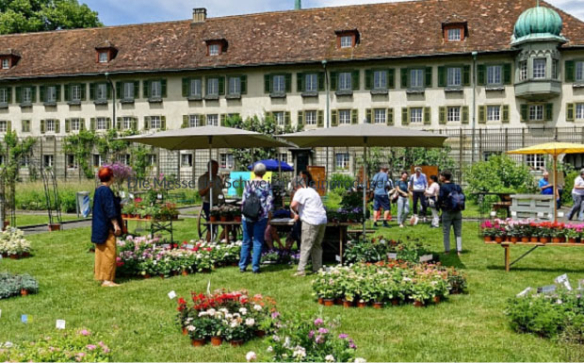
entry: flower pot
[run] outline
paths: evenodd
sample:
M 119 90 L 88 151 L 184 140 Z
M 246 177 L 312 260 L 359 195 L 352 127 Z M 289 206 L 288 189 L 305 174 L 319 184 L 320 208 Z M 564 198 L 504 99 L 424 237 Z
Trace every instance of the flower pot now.
M 503 242 L 503 238 L 502 236 L 499 236 L 495 237 L 495 242 L 497 243 L 501 243 Z
M 28 290 L 24 289 L 21 289 L 20 292 L 21 296 L 28 296 L 29 293 Z
M 235 222 L 242 222 L 242 217 L 238 215 L 239 216 L 235 216 L 234 219 Z
M 48 225 L 49 231 L 53 232 L 51 231 L 60 231 L 61 229 L 61 225 L 59 224 L 50 224 Z
M 349 301 L 345 299 L 344 301 L 343 299 L 343 307 L 346 308 L 350 308 L 354 306 L 354 305 L 353 301 Z
M 519 240 L 519 238 L 517 237 L 510 237 L 510 242 L 513 243 L 517 243 Z
M 561 238 L 559 237 L 553 237 L 552 239 L 552 243 L 559 243 L 561 242 Z
M 161 279 L 164 279 L 166 277 L 164 276 L 166 275 L 162 274 L 160 275 L 159 275 Z
M 364 308 L 368 306 L 368 303 L 366 302 L 359 301 L 358 304 L 358 308 Z
M 435 304 L 439 304 L 441 301 L 441 297 L 439 296 L 435 296 L 433 297 L 433 301 Z
M 211 344 L 214 346 L 218 346 L 222 345 L 223 341 L 223 338 L 221 337 L 213 336 L 215 337 L 211 337 Z
M 188 334 L 186 327 L 182 327 L 182 335 L 185 336 Z
M 192 346 L 197 347 L 201 347 L 205 345 L 206 344 L 206 340 L 204 339 L 192 339 Z
M 490 242 L 492 241 L 492 237 L 490 236 L 484 236 L 484 242 Z
M 576 243 L 576 238 L 569 238 L 568 241 L 568 243 Z
M 398 306 L 399 304 L 399 300 L 397 299 L 392 299 L 392 305 L 394 306 Z
M 244 340 L 233 340 L 229 342 L 231 346 L 235 347 L 239 347 L 243 345 L 244 344 Z
M 521 237 L 521 242 L 524 243 L 528 243 L 530 240 L 530 238 L 526 236 L 522 236 L 524 237 Z
M 223 222 L 227 222 L 229 219 L 229 217 L 225 216 L 220 216 L 220 221 Z
M 324 299 L 324 306 L 329 307 L 334 306 L 334 299 Z
M 532 237 L 534 236 L 530 237 L 530 241 L 531 243 L 535 243 L 539 242 L 539 238 L 537 237 Z
M 382 309 L 384 307 L 384 303 L 382 302 L 374 302 L 373 305 L 374 309 Z
M 143 278 L 146 279 L 150 279 L 151 277 L 151 275 L 150 274 L 147 274 L 143 275 Z
M 19 259 L 19 256 L 17 255 L 10 255 L 10 259 L 17 260 Z
M 318 302 L 320 305 L 324 305 L 324 299 L 321 297 L 318 298 Z
M 548 237 L 540 237 L 539 242 L 542 243 L 548 243 L 550 242 L 550 238 Z
M 334 303 L 336 304 L 334 305 L 342 305 L 343 303 L 343 299 L 341 298 L 336 298 Z
M 266 333 L 266 331 L 264 330 L 256 330 L 255 333 L 256 336 L 260 338 L 261 338 L 265 337 Z
M 416 307 L 423 307 L 424 305 L 425 304 L 421 301 L 414 301 L 414 304 L 412 304 Z
M 231 265 L 233 267 L 238 267 L 239 265 L 239 263 L 237 262 L 232 262 Z
M 210 216 L 209 219 L 210 222 L 215 222 L 217 221 L 217 217 L 215 216 Z
M 30 257 L 30 252 L 24 252 L 22 255 L 23 258 L 27 258 Z
M 187 275 L 188 277 L 189 273 L 187 270 L 183 270 L 181 273 L 181 275 L 186 277 Z

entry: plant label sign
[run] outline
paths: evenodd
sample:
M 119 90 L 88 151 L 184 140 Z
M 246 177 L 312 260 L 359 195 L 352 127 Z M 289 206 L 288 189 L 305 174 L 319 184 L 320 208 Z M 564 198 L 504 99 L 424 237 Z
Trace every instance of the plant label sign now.
M 391 260 L 397 260 L 397 253 L 389 253 L 388 255 L 388 259 Z
M 161 246 L 165 249 L 170 249 L 171 245 L 169 244 L 163 244 L 163 246 Z
M 157 198 L 158 200 L 162 200 L 163 198 L 162 194 L 157 194 Z
M 512 211 L 511 214 L 512 217 L 517 217 L 517 212 L 516 211 Z
M 546 294 L 550 294 L 555 292 L 557 287 L 556 285 L 547 285 L 549 286 L 539 287 L 538 289 L 538 293 Z
M 190 244 L 187 244 L 185 247 L 186 249 L 191 250 L 194 248 L 194 245 Z
M 563 284 L 566 289 L 570 291 L 572 290 L 572 288 L 568 278 L 567 274 L 564 274 L 559 276 L 553 281 L 557 284 Z
M 66 321 L 64 320 L 56 320 L 56 329 L 64 330 L 66 325 Z
M 171 300 L 175 298 L 176 298 L 177 295 L 176 295 L 175 291 L 172 291 L 168 293 L 169 300 L 170 298 Z
M 490 213 L 491 217 L 496 217 L 497 216 L 497 212 L 493 211 Z
M 565 214 L 564 212 L 558 212 L 558 217 L 560 218 L 564 218 Z
M 21 322 L 26 324 L 27 322 L 28 324 L 28 315 L 21 315 Z
M 123 200 L 126 196 L 125 191 L 121 191 L 120 194 L 120 196 Z
M 429 254 L 430 255 L 425 255 L 420 257 L 420 259 L 419 259 L 421 263 L 428 262 L 433 260 L 433 255 Z
M 579 279 L 578 286 L 578 290 L 584 290 L 584 279 L 580 280 Z
M 531 287 L 527 287 L 527 288 L 515 296 L 518 298 L 520 298 L 526 296 L 532 289 Z
M 340 263 L 341 261 L 341 257 L 338 255 L 336 255 L 335 258 L 336 261 Z
M 543 218 L 544 217 L 544 213 L 542 212 L 538 212 L 537 214 L 538 218 Z

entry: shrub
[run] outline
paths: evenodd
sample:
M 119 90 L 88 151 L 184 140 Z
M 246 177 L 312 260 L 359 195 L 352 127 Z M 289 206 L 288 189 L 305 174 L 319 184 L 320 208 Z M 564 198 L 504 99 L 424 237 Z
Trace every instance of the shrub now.
M 28 274 L 20 275 L 14 275 L 7 273 L 0 273 L 0 300 L 8 298 L 15 296 L 19 296 L 22 289 L 27 290 L 30 294 L 34 294 L 38 293 L 38 285 L 37 281 Z
M 330 179 L 330 190 L 342 196 L 346 190 L 351 188 L 354 186 L 355 180 L 353 176 L 345 174 L 333 174 Z
M 571 205 L 573 202 L 571 194 L 574 184 L 575 179 L 579 176 L 579 172 L 577 171 L 573 171 L 568 174 L 565 179 L 565 183 L 561 197 L 562 203 L 563 204 Z
M 3 255 L 4 257 L 11 256 L 22 256 L 30 253 L 31 249 L 31 245 L 29 241 L 24 238 L 24 232 L 18 229 L 14 228 L 9 228 L 4 231 L 0 231 L 0 255 Z

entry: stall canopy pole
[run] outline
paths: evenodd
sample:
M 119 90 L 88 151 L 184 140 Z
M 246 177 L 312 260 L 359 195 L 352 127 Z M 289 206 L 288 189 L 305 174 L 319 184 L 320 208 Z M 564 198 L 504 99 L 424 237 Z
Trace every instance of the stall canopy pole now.
M 213 210 L 213 185 L 212 164 L 212 145 L 213 137 L 209 135 L 209 157 L 208 168 L 210 187 L 209 194 L 210 192 L 210 205 L 209 216 L 211 213 L 212 208 Z M 211 240 L 212 241 L 214 240 L 213 231 L 213 226 L 209 225 Z
M 367 172 L 367 137 L 364 137 L 364 148 L 363 146 L 364 154 L 363 177 L 363 214 L 364 218 L 363 225 L 363 237 L 367 236 L 366 235 L 366 227 L 367 215 L 366 211 L 367 203 L 367 182 L 366 178 Z
M 557 169 L 557 154 L 556 152 L 553 156 L 554 164 L 553 168 L 554 168 L 553 195 L 554 215 L 554 222 L 557 222 L 557 196 L 558 190 Z

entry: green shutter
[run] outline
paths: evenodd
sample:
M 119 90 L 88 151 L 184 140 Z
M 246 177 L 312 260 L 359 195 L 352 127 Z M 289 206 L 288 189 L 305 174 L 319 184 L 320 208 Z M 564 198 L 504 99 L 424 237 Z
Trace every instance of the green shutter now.
M 112 88 L 109 83 L 107 84 L 106 85 L 106 90 L 107 98 L 109 101 L 112 97 Z
M 571 60 L 565 62 L 565 81 L 568 82 L 575 82 L 575 72 L 576 68 L 575 65 L 575 61 Z
M 7 121 L 7 130 L 8 132 L 12 131 L 12 121 Z
M 409 70 L 406 68 L 402 68 L 401 71 L 401 88 L 403 89 L 407 89 L 408 87 L 409 81 L 408 83 L 409 74 Z
M 358 109 L 353 109 L 351 112 L 351 123 L 354 125 L 359 124 L 359 120 L 358 119 L 359 115 L 358 113 Z
M 22 120 L 21 123 L 21 132 L 28 132 L 26 126 L 27 120 Z
M 317 127 L 322 128 L 324 127 L 324 112 L 323 110 L 319 110 L 317 113 Z
M 167 96 L 167 80 L 165 79 L 163 79 L 160 81 L 161 85 L 161 96 L 162 98 L 166 98 Z
M 503 65 L 503 83 L 506 85 L 508 85 L 512 83 L 512 64 L 508 63 L 507 63 Z
M 116 129 L 118 130 L 122 130 L 123 128 L 123 118 L 121 117 L 117 117 L 116 120 Z
M 486 124 L 486 106 L 479 106 L 478 108 L 479 112 L 478 119 L 479 124 Z
M 91 131 L 95 131 L 96 127 L 96 118 L 90 118 L 90 129 Z
M 70 132 L 70 119 L 65 119 L 65 132 L 68 133 Z
M 140 81 L 134 81 L 134 99 L 139 99 L 140 97 Z
M 486 83 L 486 65 L 482 64 L 478 65 L 477 66 L 477 84 L 480 86 L 484 86 Z
M 423 118 L 424 125 L 429 126 L 431 125 L 431 108 L 429 107 L 424 107 L 424 111 L 423 109 L 424 115 L 424 120 Z
M 220 117 L 220 126 L 222 127 L 226 127 L 226 114 L 221 114 Z
M 182 96 L 184 97 L 188 97 L 189 95 L 190 84 L 191 80 L 188 78 L 182 78 Z
M 271 93 L 272 85 L 272 79 L 271 75 L 267 74 L 265 74 L 264 77 L 264 93 L 268 94 Z
M 147 116 L 144 119 L 144 130 L 149 130 L 150 126 L 150 121 L 151 117 Z
M 21 103 L 22 95 L 22 87 L 15 87 L 15 96 L 16 94 L 15 101 L 18 105 L 19 104 Z
M 365 90 L 370 90 L 374 87 L 373 86 L 374 70 L 368 69 L 366 70 L 365 71 Z
M 463 72 L 463 85 L 466 86 L 470 86 L 471 80 L 471 69 L 470 65 L 464 65 L 462 70 Z
M 372 116 L 372 109 L 366 109 L 366 118 L 368 123 L 373 123 Z
M 71 101 L 71 97 L 70 92 L 71 85 L 70 84 L 66 84 L 65 86 L 64 84 L 64 95 L 65 101 Z
M 446 67 L 442 66 L 439 66 L 438 69 L 438 87 L 446 87 L 447 82 L 446 77 L 447 77 L 446 73 Z
M 45 132 L 45 120 L 40 120 L 40 130 L 41 134 L 44 134 Z
M 106 118 L 106 126 L 108 130 L 112 128 L 112 122 L 111 118 L 107 117 L 109 118 Z
M 225 93 L 225 77 L 221 76 L 222 77 L 218 77 L 218 94 L 220 95 L 224 95 Z
M 440 107 L 439 110 L 439 124 L 442 125 L 446 125 L 446 107 Z
M 525 104 L 522 104 L 521 107 L 521 122 L 526 122 L 528 121 L 529 113 L 529 105 Z
M 570 103 L 566 104 L 566 121 L 569 122 L 574 122 L 575 120 L 575 104 L 573 103 Z
M 12 87 L 6 87 L 7 98 L 7 102 L 8 104 L 12 103 Z
M 121 82 L 116 82 L 115 86 L 117 98 L 120 99 L 124 98 L 123 97 L 123 93 L 122 91 L 123 83 Z
M 325 80 L 325 73 L 323 72 L 319 72 L 318 75 L 318 90 L 321 91 L 325 91 L 325 85 L 326 81 Z
M 90 83 L 89 86 L 90 90 L 89 94 L 90 96 L 90 100 L 95 100 L 95 91 L 96 83 Z
M 288 111 L 286 111 L 284 117 L 285 115 L 285 125 L 287 126 L 291 126 L 291 113 Z
M 433 84 L 432 79 L 433 70 L 432 67 L 426 67 L 425 70 L 425 85 L 427 88 L 431 88 Z
M 60 102 L 62 101 L 61 96 L 61 90 L 62 86 L 59 84 L 54 86 L 56 87 L 56 102 Z
M 55 124 L 55 133 L 58 134 L 60 133 L 60 120 L 56 119 L 54 120 Z
M 336 110 L 332 110 L 331 113 L 331 127 L 337 127 L 338 125 L 338 111 Z
M 292 74 L 288 73 L 284 75 L 285 79 L 285 89 L 286 93 L 291 93 L 292 91 Z
M 31 90 L 31 96 L 32 94 L 31 100 L 32 98 L 32 103 L 36 103 L 37 101 L 37 87 L 35 86 L 30 86 Z
M 240 84 L 241 94 L 243 95 L 247 94 L 247 77 L 246 75 L 242 75 L 241 77 L 240 75 Z
M 199 117 L 199 125 L 202 126 L 206 126 L 206 115 L 202 114 L 200 114 Z
M 80 124 L 80 129 L 81 131 L 85 131 L 86 129 L 85 120 L 84 118 L 80 118 L 79 120 Z
M 304 126 L 304 112 L 302 111 L 298 111 L 297 120 L 297 126 Z
M 86 90 L 87 84 L 80 84 L 81 90 L 81 101 L 85 101 L 87 100 L 86 95 L 87 97 Z
M 502 111 L 502 123 L 506 124 L 510 123 L 510 114 L 509 105 L 503 105 L 502 107 L 501 105 Z
M 393 68 L 391 68 L 387 70 L 388 76 L 387 80 L 388 84 L 388 89 L 395 89 L 395 69 Z
M 143 98 L 148 99 L 150 96 L 150 84 L 151 82 L 147 80 L 143 81 Z
M 166 116 L 161 116 L 161 130 L 166 130 Z
M 394 112 L 393 108 L 389 108 L 388 110 L 387 119 L 387 125 L 389 126 L 393 126 L 394 124 Z
M 189 126 L 189 119 L 190 119 L 189 115 L 183 115 L 183 121 L 181 127 L 182 128 L 188 128 Z
M 137 117 L 133 117 L 132 119 L 131 126 L 133 131 L 138 131 L 138 119 Z
M 304 88 L 305 81 L 304 76 L 305 78 L 305 74 L 300 72 L 296 74 L 297 86 L 297 90 L 295 90 L 299 93 L 301 93 L 305 91 L 305 86 Z
M 39 88 L 40 98 L 41 102 L 46 102 L 46 86 L 44 85 L 40 85 Z
M 355 70 L 353 71 L 352 72 L 351 78 L 352 86 L 353 91 L 361 89 L 360 88 L 360 72 L 359 70 Z
M 407 107 L 403 107 L 402 110 L 402 118 L 401 125 L 404 126 L 408 126 L 409 124 L 409 110 Z
M 336 91 L 338 86 L 338 72 L 331 72 L 330 75 L 330 90 L 332 91 Z
M 545 105 L 545 120 L 548 121 L 553 121 L 553 103 L 549 103 Z
M 469 106 L 463 106 L 462 109 L 462 124 L 467 125 L 469 124 Z

